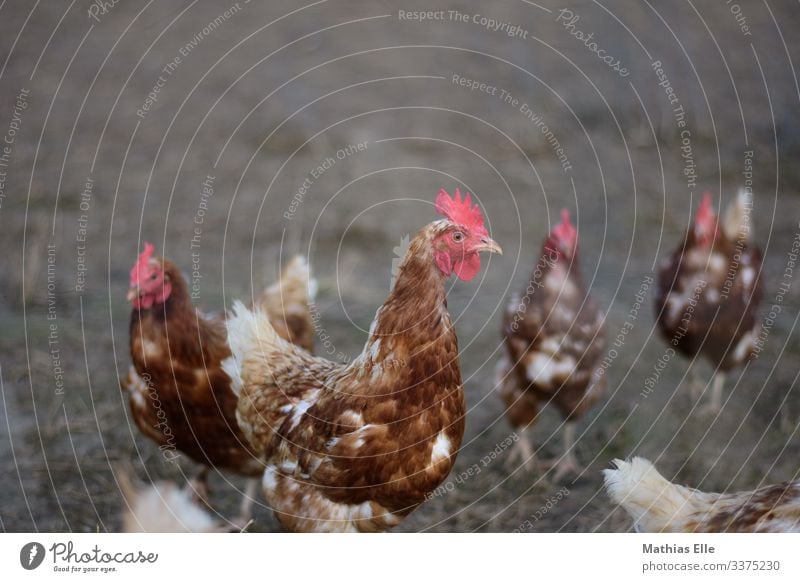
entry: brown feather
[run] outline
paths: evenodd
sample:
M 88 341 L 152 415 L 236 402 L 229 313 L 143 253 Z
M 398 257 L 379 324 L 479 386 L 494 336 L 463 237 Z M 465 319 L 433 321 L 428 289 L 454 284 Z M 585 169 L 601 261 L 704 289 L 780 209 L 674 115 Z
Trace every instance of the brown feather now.
M 603 315 L 586 291 L 578 267 L 577 256 L 570 259 L 558 252 L 546 242 L 540 259 L 523 293 L 512 297 L 504 315 L 501 332 L 505 341 L 506 355 L 500 367 L 500 394 L 506 405 L 506 414 L 511 426 L 524 428 L 535 421 L 541 404 L 552 402 L 564 418 L 570 420 L 579 418 L 602 397 L 606 379 L 599 369 L 605 342 L 602 326 Z
M 435 222 L 415 236 L 391 293 L 378 312 L 363 354 L 347 366 L 312 356 L 280 339 L 271 338 L 268 328 L 259 334 L 262 342 L 243 357 L 240 374 L 243 386 L 237 416 L 257 452 L 265 458 L 268 466 L 263 481 L 265 494 L 284 527 L 293 531 L 381 531 L 392 527 L 413 510 L 445 479 L 455 460 L 464 431 L 464 402 L 458 358 L 458 342 L 447 310 L 443 277 L 433 261 L 431 242 L 444 226 Z
M 133 309 L 130 327 L 130 351 L 133 365 L 122 387 L 128 393 L 132 415 L 139 429 L 165 452 L 177 450 L 199 463 L 249 476 L 261 475 L 263 464 L 254 454 L 236 421 L 237 397 L 231 389 L 230 379 L 221 369 L 221 362 L 230 356 L 224 319 L 221 315 L 207 317 L 192 306 L 186 282 L 177 267 L 167 259 L 160 259 L 163 270 L 172 285 L 172 292 L 166 301 L 149 309 Z M 288 339 L 302 339 L 304 347 L 310 348 L 313 341 L 313 332 L 306 295 L 296 290 L 301 284 L 305 290 L 306 282 L 287 277 L 259 299 L 279 324 L 279 331 Z M 294 328 L 282 325 L 286 319 L 282 315 L 284 307 L 296 323 Z M 280 293 L 283 286 L 292 288 L 292 293 Z
M 709 248 L 703 248 L 696 243 L 694 233 L 691 228 L 686 236 L 684 244 L 674 250 L 659 268 L 655 308 L 660 331 L 671 346 L 687 357 L 702 356 L 723 371 L 743 364 L 753 353 L 754 330 L 757 325 L 757 309 L 762 297 L 761 270 L 761 252 L 756 248 L 748 247 L 744 238 L 732 242 L 722 230 Z

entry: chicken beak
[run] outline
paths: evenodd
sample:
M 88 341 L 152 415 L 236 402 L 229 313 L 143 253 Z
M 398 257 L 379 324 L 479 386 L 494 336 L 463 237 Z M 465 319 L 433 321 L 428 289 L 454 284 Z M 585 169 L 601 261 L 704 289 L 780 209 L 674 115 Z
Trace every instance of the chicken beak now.
M 502 249 L 498 243 L 489 237 L 481 238 L 481 244 L 475 249 L 479 252 L 484 252 L 495 253 L 500 255 L 504 254 L 503 253 Z
M 126 298 L 129 303 L 138 297 L 138 289 L 134 287 L 132 287 L 128 290 Z

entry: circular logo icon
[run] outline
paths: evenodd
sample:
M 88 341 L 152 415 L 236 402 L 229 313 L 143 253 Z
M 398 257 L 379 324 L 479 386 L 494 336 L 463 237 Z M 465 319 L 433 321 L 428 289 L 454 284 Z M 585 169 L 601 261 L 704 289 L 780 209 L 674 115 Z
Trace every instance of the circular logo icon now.
M 20 562 L 23 568 L 27 570 L 33 570 L 40 566 L 45 557 L 45 549 L 43 545 L 37 542 L 29 542 L 23 546 L 20 552 Z

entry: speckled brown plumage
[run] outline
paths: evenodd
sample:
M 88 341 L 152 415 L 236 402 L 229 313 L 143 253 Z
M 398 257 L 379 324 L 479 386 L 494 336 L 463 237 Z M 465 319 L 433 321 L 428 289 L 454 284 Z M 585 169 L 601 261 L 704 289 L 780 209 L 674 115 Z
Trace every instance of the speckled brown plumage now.
M 226 366 L 241 391 L 238 412 L 239 422 L 254 448 L 268 463 L 263 480 L 265 495 L 285 529 L 296 531 L 383 531 L 395 525 L 425 500 L 426 493 L 436 488 L 448 474 L 458 453 L 464 429 L 464 402 L 458 358 L 458 343 L 446 306 L 444 277 L 433 262 L 433 239 L 453 226 L 442 220 L 425 228 L 413 239 L 393 289 L 383 306 L 379 309 L 363 353 L 347 366 L 307 355 L 278 337 L 263 315 L 240 308 L 228 329 L 235 360 Z
M 688 357 L 703 356 L 714 366 L 724 371 L 742 364 L 752 355 L 757 325 L 757 308 L 761 300 L 762 288 L 760 275 L 762 259 L 760 251 L 748 245 L 745 237 L 733 238 L 720 228 L 713 243 L 707 246 L 699 245 L 693 229 L 689 229 L 683 244 L 677 248 L 661 263 L 658 274 L 655 308 L 659 328 L 666 341 L 679 352 Z
M 221 369 L 221 362 L 230 355 L 223 315 L 204 315 L 193 307 L 184 278 L 174 264 L 165 259 L 150 259 L 160 265 L 172 291 L 164 303 L 132 310 L 130 333 L 131 368 L 122 386 L 128 394 L 133 418 L 142 433 L 158 444 L 166 456 L 173 457 L 178 450 L 200 464 L 251 476 L 261 475 L 263 464 L 254 454 L 236 422 L 237 397 L 231 390 L 230 379 Z M 269 289 L 259 300 L 275 319 L 279 332 L 288 339 L 298 339 L 308 349 L 313 343 L 313 328 L 308 309 L 308 298 L 305 293 L 307 272 L 295 258 L 287 267 L 282 280 Z M 284 326 L 283 307 L 291 324 Z
M 558 230 L 572 227 L 566 214 L 563 222 L 545 241 L 541 255 L 523 292 L 512 297 L 504 314 L 501 331 L 506 351 L 497 368 L 497 386 L 506 406 L 506 416 L 512 427 L 524 429 L 536 420 L 541 404 L 552 402 L 566 421 L 575 421 L 587 412 L 603 395 L 605 378 L 599 366 L 605 346 L 602 313 L 588 294 L 580 274 L 577 256 L 577 234 L 572 229 L 567 239 L 574 237 L 574 242 L 559 239 Z M 569 455 L 571 436 L 565 436 L 565 455 Z M 532 454 L 525 441 L 521 453 Z

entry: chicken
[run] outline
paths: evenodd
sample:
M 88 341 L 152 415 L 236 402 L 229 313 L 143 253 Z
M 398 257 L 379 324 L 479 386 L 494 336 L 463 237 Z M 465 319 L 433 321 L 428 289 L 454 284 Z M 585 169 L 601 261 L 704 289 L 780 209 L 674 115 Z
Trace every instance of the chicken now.
M 284 528 L 293 531 L 384 531 L 400 523 L 446 478 L 454 462 L 463 436 L 465 411 L 457 339 L 446 305 L 445 281 L 452 273 L 465 282 L 476 276 L 480 267 L 480 252 L 502 252 L 488 234 L 479 208 L 457 190 L 454 198 L 442 189 L 437 196 L 435 207 L 445 218 L 427 225 L 413 237 L 389 296 L 377 312 L 362 353 L 348 365 L 314 357 L 281 338 L 262 310 L 250 311 L 239 303 L 228 323 L 228 336 L 233 356 L 222 365 L 232 378 L 239 397 L 237 417 L 247 440 L 266 465 L 262 481 L 264 494 Z
M 606 488 L 611 499 L 625 509 L 634 518 L 636 531 L 647 532 L 703 532 L 708 533 L 731 532 L 748 533 L 771 532 L 800 532 L 800 481 L 762 487 L 753 491 L 725 494 L 707 493 L 671 483 L 661 476 L 650 462 L 642 458 L 635 458 L 628 462 L 615 460 L 616 469 L 604 470 Z
M 226 527 L 207 512 L 189 487 L 179 488 L 175 483 L 166 481 L 145 485 L 136 481 L 127 470 L 116 469 L 115 474 L 125 503 L 122 528 L 123 533 L 212 533 L 226 531 Z
M 605 379 L 600 364 L 605 346 L 603 328 L 604 316 L 591 299 L 582 281 L 578 263 L 578 237 L 567 210 L 562 210 L 562 222 L 556 226 L 545 240 L 540 258 L 523 293 L 512 296 L 504 315 L 501 332 L 506 346 L 506 353 L 497 365 L 495 385 L 506 405 L 506 415 L 511 425 L 522 433 L 508 459 L 512 463 L 519 459 L 528 469 L 539 465 L 545 468 L 555 467 L 554 479 L 557 481 L 570 472 L 578 473 L 579 469 L 574 453 L 575 422 L 600 399 L 604 391 Z M 565 420 L 563 434 L 564 453 L 555 462 L 539 463 L 525 432 L 537 419 L 540 405 L 552 402 Z
M 166 460 L 176 459 L 178 450 L 205 467 L 197 478 L 197 491 L 201 498 L 207 498 L 206 480 L 209 468 L 213 467 L 253 478 L 263 473 L 263 463 L 253 453 L 236 422 L 237 397 L 231 390 L 229 377 L 221 370 L 221 362 L 230 355 L 223 315 L 205 315 L 193 307 L 186 281 L 174 264 L 166 259 L 153 257 L 154 247 L 147 243 L 131 271 L 128 299 L 133 305 L 130 327 L 130 345 L 132 365 L 122 387 L 128 395 L 133 418 L 142 433 L 158 444 Z M 280 281 L 264 292 L 257 302 L 265 308 L 282 337 L 310 350 L 313 344 L 313 326 L 309 312 L 308 267 L 303 257 L 297 257 L 287 265 Z M 252 481 L 248 486 L 241 510 L 241 520 L 248 520 L 257 482 Z
M 705 357 L 714 368 L 710 402 L 701 411 L 716 414 L 721 408 L 723 386 L 726 372 L 741 365 L 752 356 L 758 332 L 757 310 L 761 297 L 761 252 L 756 248 L 749 246 L 752 230 L 750 222 L 751 198 L 742 190 L 729 207 L 720 229 L 709 193 L 704 196 L 692 226 L 687 233 L 684 243 L 662 262 L 659 269 L 655 307 L 660 331 L 672 349 L 692 359 L 699 355 Z M 693 382 L 693 391 L 697 393 L 698 382 Z

